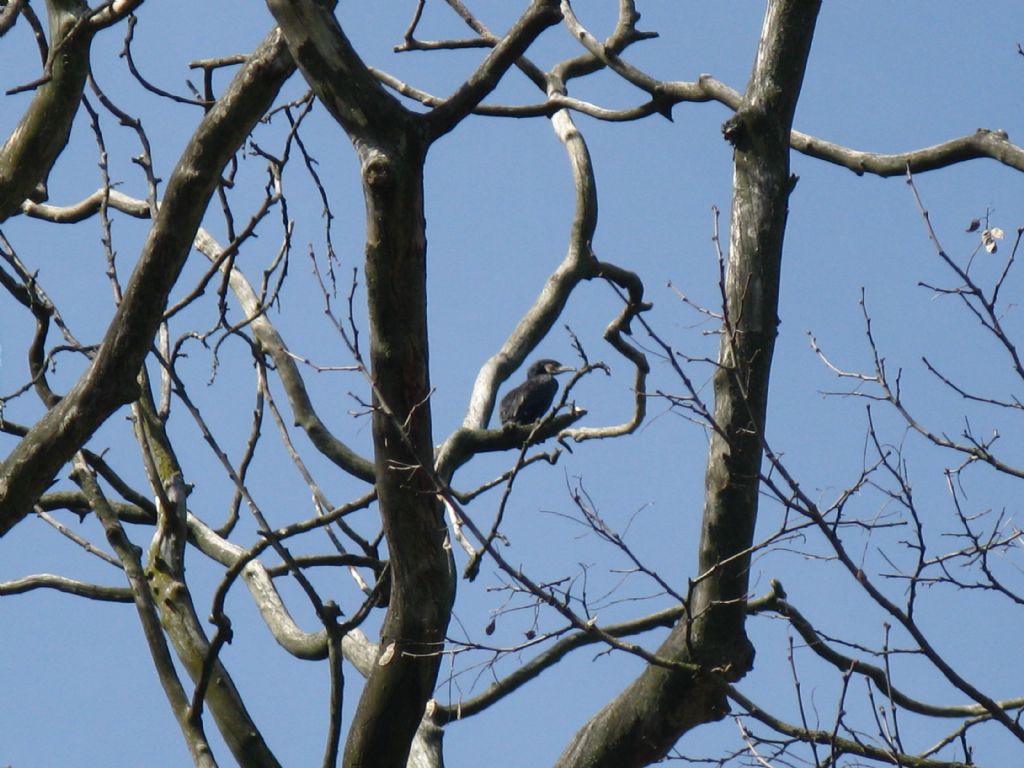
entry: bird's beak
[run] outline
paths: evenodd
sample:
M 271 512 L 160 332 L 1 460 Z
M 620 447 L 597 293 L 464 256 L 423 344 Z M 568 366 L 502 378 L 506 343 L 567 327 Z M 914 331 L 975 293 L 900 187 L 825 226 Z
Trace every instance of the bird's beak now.
M 571 372 L 575 372 L 577 369 L 567 366 L 561 366 L 549 372 L 553 375 L 557 375 L 562 373 Z

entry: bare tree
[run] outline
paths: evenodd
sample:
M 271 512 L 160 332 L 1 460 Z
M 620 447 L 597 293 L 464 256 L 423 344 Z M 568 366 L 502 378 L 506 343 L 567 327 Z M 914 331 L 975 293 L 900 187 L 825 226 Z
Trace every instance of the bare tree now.
M 0 536 L 38 520 L 121 572 L 116 586 L 42 573 L 0 583 L 0 596 L 50 588 L 91 600 L 134 603 L 157 675 L 196 765 L 220 763 L 206 731 L 212 722 L 237 764 L 280 765 L 221 654 L 236 632 L 225 603 L 241 579 L 276 643 L 296 658 L 324 662 L 331 690 L 323 765 L 440 767 L 446 727 L 488 709 L 584 646 L 639 659 L 643 670 L 570 738 L 558 766 L 643 766 L 681 754 L 681 736 L 734 712 L 741 741 L 709 764 L 970 766 L 976 731 L 1024 742 L 1020 698 L 999 701 L 959 671 L 918 606 L 930 588 L 977 591 L 1019 611 L 1019 533 L 1007 515 L 979 516 L 965 500 L 967 476 L 982 469 L 1008 480 L 1024 476 L 1014 455 L 968 424 L 959 439 L 928 425 L 908 402 L 863 309 L 869 368 L 855 371 L 813 341 L 822 365 L 853 387 L 836 395 L 869 401 L 863 466 L 831 502 L 815 496 L 769 437 L 769 387 L 778 323 L 784 237 L 792 190 L 791 151 L 869 175 L 913 177 L 979 157 L 1024 171 L 1024 151 L 997 130 L 894 156 L 854 150 L 793 130 L 821 0 L 769 0 L 749 82 L 742 93 L 706 75 L 693 82 L 660 80 L 629 62 L 628 51 L 656 35 L 642 29 L 635 1 L 620 0 L 612 33 L 600 42 L 565 0 L 532 0 L 501 35 L 459 0 L 442 4 L 470 31 L 465 38 L 422 40 L 426 0 L 415 2 L 397 54 L 478 51 L 473 66 L 446 98 L 367 63 L 329 2 L 268 0 L 270 32 L 253 52 L 192 61 L 203 82 L 186 97 L 152 84 L 135 60 L 131 43 L 145 3 L 47 0 L 48 35 L 30 1 L 0 6 L 0 34 L 31 29 L 42 50 L 38 79 L 11 87 L 34 95 L 0 153 L 0 221 L 25 226 L 0 240 L 5 305 L 25 330 L 22 378 L 0 396 L 0 427 L 10 446 L 0 470 Z M 566 253 L 505 339 L 479 367 L 460 427 L 437 434 L 429 349 L 425 164 L 433 145 L 480 115 L 548 120 L 570 164 L 574 198 Z M 697 568 L 687 578 L 658 572 L 602 516 L 581 482 L 570 489 L 576 519 L 658 592 L 661 609 L 613 623 L 601 620 L 583 573 L 553 580 L 523 565 L 506 545 L 504 513 L 515 490 L 564 454 L 632 434 L 644 423 L 651 400 L 700 424 L 709 436 Z M 578 115 L 616 123 L 670 117 L 677 104 L 709 100 L 732 110 L 721 130 L 733 153 L 733 197 L 716 307 L 683 302 L 716 324 L 717 353 L 688 356 L 665 330 L 628 258 L 599 257 L 596 175 Z M 591 280 L 609 284 L 619 301 L 602 332 L 610 362 L 630 368 L 626 418 L 598 424 L 573 399 L 578 384 L 610 366 L 570 330 L 578 361 L 553 410 L 537 423 L 489 429 L 499 389 L 564 318 L 570 301 Z M 938 297 L 958 301 L 1010 363 L 1010 395 L 984 393 L 926 360 L 933 379 L 970 409 L 1014 415 L 1023 369 L 1006 309 L 1021 230 L 998 270 L 949 255 L 918 196 L 926 233 L 954 283 L 928 286 Z M 754 558 L 789 549 L 839 565 L 887 629 L 881 648 L 825 633 L 777 580 L 757 598 L 750 577 Z M 31 233 L 96 222 L 113 303 L 102 332 L 76 330 L 67 304 L 52 298 Z M 120 29 L 127 69 L 141 89 L 198 116 L 173 170 L 162 180 L 150 130 L 97 81 L 93 46 Z M 337 193 L 310 147 L 308 124 L 321 106 L 353 146 L 365 220 L 363 264 L 348 277 L 335 250 Z M 549 618 L 515 644 L 491 645 L 494 620 L 479 633 L 452 629 L 458 584 L 469 590 L 486 562 L 508 600 L 495 618 L 520 609 Z M 755 701 L 741 685 L 756 656 L 747 622 L 756 615 L 785 621 L 797 711 Z M 953 458 L 945 474 L 952 513 L 946 522 L 930 520 L 916 501 L 902 442 L 886 436 L 894 428 Z M 93 134 L 102 183 L 75 202 L 49 183 L 74 132 Z M 267 506 L 280 504 L 253 468 L 267 452 L 292 467 L 310 502 L 292 493 L 285 524 Z M 248 437 L 217 425 L 223 409 L 203 381 L 229 377 L 250 389 Z M 600 72 L 622 79 L 642 94 L 635 106 L 615 109 L 573 96 L 574 85 Z M 840 681 L 831 722 L 814 710 L 801 687 L 804 651 Z M 336 351 L 309 357 L 284 330 L 308 307 L 326 316 Z M 931 702 L 896 681 L 893 667 L 907 655 L 959 697 L 953 704 Z M 322 240 L 305 255 L 295 241 L 298 178 L 322 203 Z M 127 152 L 109 141 L 110 120 L 132 131 L 140 193 L 124 192 L 110 169 Z M 482 664 L 494 677 L 487 690 L 447 696 L 441 672 L 444 659 L 468 659 L 452 680 Z M 540 35 L 562 29 L 566 54 L 547 69 L 530 58 Z M 492 101 L 514 69 L 538 92 L 534 104 Z M 147 227 L 126 279 L 114 224 Z M 338 419 L 337 396 L 319 376 L 345 374 L 357 419 Z M 365 679 L 350 718 L 342 718 L 347 667 Z M 979 249 L 994 255 L 1004 234 L 991 222 L 978 220 Z M 507 462 L 489 481 L 462 481 L 490 453 Z M 928 747 L 900 727 L 910 717 L 943 730 Z M 185 565 L 196 554 L 217 570 L 215 584 L 202 584 Z M 757 538 L 758 510 L 765 504 L 780 512 L 776 529 Z M 252 264 L 271 232 L 276 215 L 279 244 L 263 265 Z M 320 628 L 307 632 L 294 617 L 301 596 Z M 884 513 L 867 515 L 858 500 L 880 496 Z M 656 644 L 633 639 L 656 628 L 664 633 Z M 214 87 L 224 69 L 235 72 L 226 88 Z M 651 385 L 652 358 L 667 378 Z M 183 422 L 206 444 L 190 444 Z

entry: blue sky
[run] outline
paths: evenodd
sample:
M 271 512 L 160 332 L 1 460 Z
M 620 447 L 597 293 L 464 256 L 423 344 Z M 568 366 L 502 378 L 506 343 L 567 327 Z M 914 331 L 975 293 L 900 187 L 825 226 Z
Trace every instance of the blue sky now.
M 794 154 L 793 171 L 800 177 L 791 205 L 768 426 L 770 442 L 814 496 L 829 500 L 859 474 L 866 453 L 863 401 L 823 397 L 822 391 L 844 389 L 816 358 L 806 339 L 811 331 L 839 366 L 870 366 L 859 301 L 863 289 L 887 361 L 904 369 L 905 395 L 937 430 L 958 434 L 968 414 L 979 433 L 999 427 L 1009 456 L 1021 453 L 1017 423 L 950 397 L 923 371 L 922 356 L 1003 397 L 1020 390 L 997 351 L 953 300 L 938 300 L 918 283 L 950 285 L 903 179 L 876 180 Z M 437 443 L 461 422 L 478 367 L 497 349 L 565 253 L 572 194 L 566 158 L 547 121 L 471 118 L 431 150 L 426 175 L 434 426 Z M 887 152 L 919 148 L 988 127 L 1024 136 L 1019 100 L 1024 82 L 1024 17 L 1017 2 L 829 0 L 822 9 L 796 122 L 797 129 L 860 149 Z M 187 765 L 188 757 L 145 650 L 134 609 L 39 592 L 0 599 L 0 765 Z M 694 357 L 714 354 L 713 327 L 678 301 L 668 282 L 710 307 L 717 298 L 712 206 L 720 207 L 727 230 L 732 156 L 718 129 L 729 113 L 714 103 L 676 106 L 673 123 L 656 116 L 632 125 L 578 119 L 593 156 L 602 211 L 594 246 L 600 257 L 639 272 L 656 307 L 648 318 L 667 340 Z M 587 443 L 552 468 L 535 469 L 519 482 L 505 523 L 513 560 L 541 581 L 586 573 L 595 596 L 620 583 L 625 562 L 573 521 L 569 488 L 582 484 L 606 518 L 651 566 L 682 589 L 695 568 L 706 444 L 704 431 L 654 402 L 640 432 L 614 443 Z M 447 764 L 511 767 L 551 764 L 576 729 L 639 671 L 636 659 L 584 650 L 485 714 L 447 728 Z M 242 589 L 228 603 L 237 638 L 222 654 L 266 736 L 285 766 L 318 764 L 326 726 L 326 666 L 294 660 L 276 648 Z M 629 60 L 664 79 L 693 80 L 704 71 L 742 90 L 755 53 L 764 3 L 641 2 L 642 26 L 662 36 L 631 48 Z M 140 10 L 133 51 L 144 74 L 162 87 L 185 95 L 190 60 L 250 51 L 273 25 L 261 4 L 149 1 Z M 85 342 L 99 339 L 113 310 L 96 222 L 62 229 L 13 218 L 1 228 Z M 937 589 L 921 603 L 934 640 L 970 679 L 999 698 L 1019 695 L 1024 681 L 1010 653 L 999 653 L 1020 631 L 1020 619 L 985 597 Z M 830 634 L 881 646 L 883 619 L 812 538 L 756 559 L 751 590 L 761 595 L 772 577 L 781 579 L 795 604 Z M 991 161 L 976 161 L 918 177 L 917 185 L 947 252 L 964 261 L 977 245 L 966 224 L 986 214 L 1010 236 L 1024 221 L 1024 177 Z M 326 320 L 305 253 L 324 251 L 320 202 L 298 162 L 284 176 L 296 232 L 288 286 L 274 320 L 294 351 L 329 366 L 351 362 Z M 413 4 L 341 0 L 338 17 L 366 61 L 442 96 L 471 71 L 479 51 L 393 54 Z M 630 370 L 600 338 L 619 305 L 606 285 L 584 285 L 563 316 L 593 358 L 609 362 L 613 376 L 591 376 L 575 394 L 591 425 L 621 421 L 630 408 Z M 201 113 L 143 92 L 125 70 L 117 28 L 98 39 L 92 63 L 98 80 L 123 108 L 141 116 L 154 147 L 157 174 L 166 179 Z M 334 240 L 344 277 L 361 264 L 363 213 L 353 152 L 338 127 L 317 106 L 303 134 L 331 197 Z M 237 456 L 248 430 L 254 384 L 246 348 L 227 342 L 213 383 L 211 353 L 193 344 L 187 368 L 218 436 Z M 28 519 L 0 542 L 0 581 L 46 571 L 117 585 L 119 573 L 64 541 L 37 519 Z M 760 618 L 750 622 L 758 664 L 741 689 L 793 719 L 793 695 L 783 622 Z M 941 527 L 951 511 L 941 472 L 952 460 L 927 450 L 881 407 L 876 412 L 887 441 L 905 448 L 919 503 Z M 279 449 L 259 454 L 253 488 L 274 525 L 310 515 L 309 493 Z M 217 525 L 231 491 L 180 407 L 170 425 L 188 453 L 193 511 Z M 49 184 L 52 203 L 70 203 L 98 188 L 95 141 L 82 115 Z M 349 416 L 362 383 L 354 373 L 308 374 L 318 404 L 342 437 L 368 453 L 369 423 Z M 489 562 L 476 583 L 461 582 L 453 635 L 463 626 L 475 639 L 508 597 Z M 23 382 L 27 317 L 4 298 L 0 312 L 0 394 Z M 6 89 L 38 76 L 38 62 L 28 28 L 22 23 L 0 41 L 0 76 Z M 113 177 L 129 195 L 144 196 L 134 136 L 103 115 Z M 443 671 L 438 695 L 468 696 L 490 683 L 487 654 L 464 654 Z M 601 611 L 602 622 L 666 606 L 651 583 L 632 576 Z M 1020 514 L 1013 486 L 979 473 L 965 481 L 972 509 Z M 118 413 L 92 441 L 144 487 L 124 416 Z M 805 689 L 826 728 L 834 717 L 837 679 L 798 653 Z M 948 704 L 963 700 L 912 658 L 901 658 L 896 673 L 918 695 Z M 729 719 L 683 739 L 682 752 L 709 756 L 741 745 Z M 243 222 L 261 194 L 265 165 L 252 155 L 241 162 L 233 201 Z M 641 96 L 605 73 L 571 91 L 605 106 L 633 106 Z M 275 254 L 282 236 L 275 212 L 241 258 L 253 281 Z M 1021 747 L 992 729 L 974 743 L 978 765 L 1012 765 Z M 320 460 L 296 437 L 334 505 L 364 490 Z M 113 226 L 121 273 L 128 275 L 146 227 L 120 216 Z M 500 616 L 494 643 L 520 643 L 534 616 L 527 609 Z M 575 49 L 563 28 L 544 35 L 534 58 L 547 65 Z M 486 457 L 457 476 L 458 487 L 469 488 L 509 466 L 505 457 Z M 578 3 L 577 14 L 599 36 L 606 32 L 616 3 Z M 559 323 L 532 356 L 574 360 L 570 339 Z M 492 28 L 501 30 L 523 4 L 491 1 L 473 5 Z M 865 563 L 906 556 L 895 536 L 862 542 Z M 490 102 L 537 102 L 531 85 L 513 73 Z M 424 37 L 463 34 L 437 1 L 425 17 Z M 9 134 L 30 96 L 3 96 L 0 133 Z M 333 571 L 315 575 L 322 590 L 354 601 L 352 586 Z M 199 593 L 215 584 L 218 572 L 196 555 L 188 563 Z M 867 491 L 857 500 L 859 514 L 869 518 L 889 510 L 880 494 Z M 25 397 L 8 405 L 7 418 L 31 423 L 40 407 Z M 269 152 L 281 147 L 280 121 L 255 135 Z M 912 745 L 921 750 L 938 732 L 911 719 Z M 779 521 L 780 509 L 765 501 L 758 532 L 765 536 Z M 82 367 L 62 358 L 54 380 L 66 389 Z M 316 622 L 295 589 L 284 586 L 304 627 Z M 498 500 L 493 492 L 468 509 L 488 523 Z M 679 391 L 667 368 L 655 365 L 651 386 Z M 1012 308 L 1022 284 L 1009 281 L 1007 327 L 1021 328 Z M 98 525 L 70 520 L 75 530 L 101 543 Z M 358 700 L 358 674 L 346 676 L 346 707 Z M 185 319 L 202 328 L 214 317 L 210 305 Z M 691 372 L 710 395 L 710 370 L 697 364 Z M 214 206 L 205 225 L 222 238 L 224 229 Z M 195 254 L 177 296 L 203 267 Z M 851 691 L 851 710 L 865 707 L 864 687 Z M 305 85 L 296 75 L 286 96 L 301 96 Z M 901 597 L 901 583 L 882 580 L 891 597 Z M 556 617 L 540 616 L 540 630 L 559 627 Z M 499 675 L 514 667 L 515 655 L 496 666 Z

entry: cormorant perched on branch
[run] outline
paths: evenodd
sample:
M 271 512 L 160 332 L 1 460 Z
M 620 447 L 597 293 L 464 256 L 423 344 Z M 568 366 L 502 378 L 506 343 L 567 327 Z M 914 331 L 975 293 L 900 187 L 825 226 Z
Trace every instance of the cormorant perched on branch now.
M 528 425 L 543 417 L 551 406 L 558 388 L 554 375 L 573 370 L 552 359 L 541 359 L 533 363 L 528 369 L 526 382 L 509 391 L 501 400 L 499 411 L 500 418 L 503 425 L 509 424 Z

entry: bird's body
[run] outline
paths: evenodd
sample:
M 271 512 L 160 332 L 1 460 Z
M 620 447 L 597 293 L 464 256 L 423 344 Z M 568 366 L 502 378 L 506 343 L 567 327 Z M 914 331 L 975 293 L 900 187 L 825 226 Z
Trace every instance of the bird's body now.
M 502 398 L 499 409 L 499 415 L 503 425 L 510 424 L 525 425 L 530 424 L 543 417 L 551 406 L 557 392 L 558 384 L 554 376 L 565 371 L 572 370 L 551 359 L 543 359 L 534 362 L 527 371 L 527 381 L 510 391 Z

